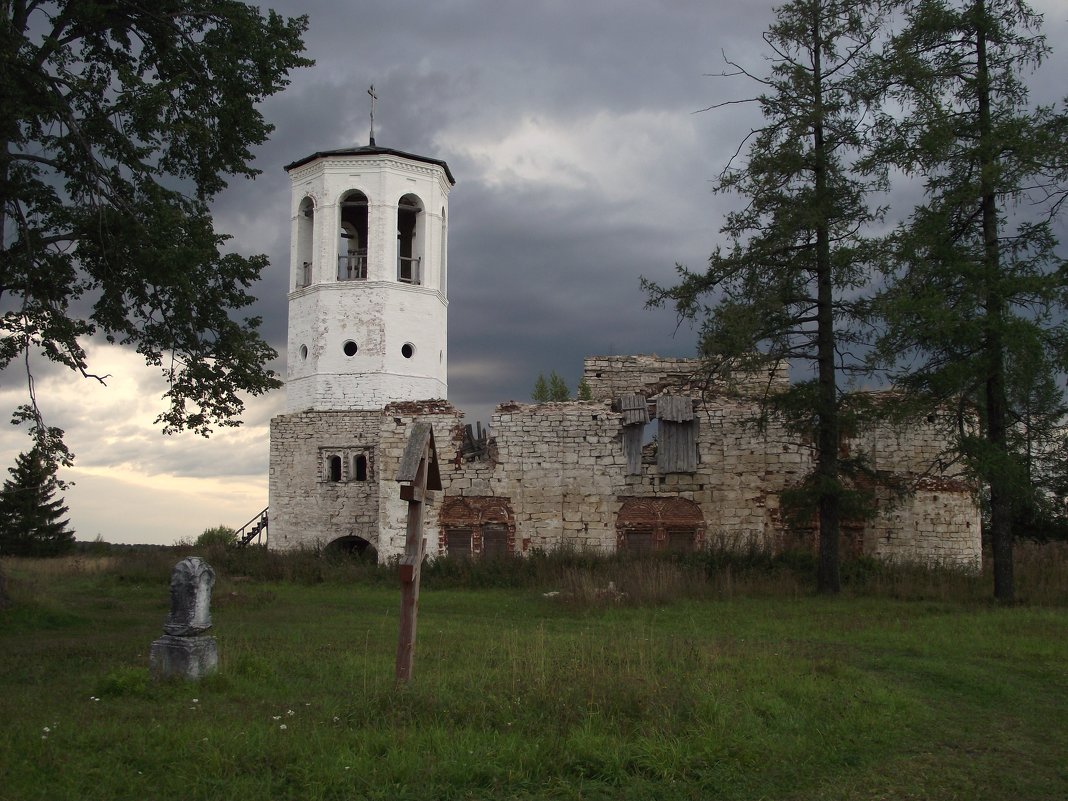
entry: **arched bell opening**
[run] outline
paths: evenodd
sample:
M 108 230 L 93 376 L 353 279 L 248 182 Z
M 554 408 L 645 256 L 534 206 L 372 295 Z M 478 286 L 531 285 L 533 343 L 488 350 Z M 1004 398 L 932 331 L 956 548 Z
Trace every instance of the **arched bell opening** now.
M 354 189 L 344 195 L 339 205 L 340 208 L 337 281 L 367 280 L 368 259 L 368 200 L 365 194 Z
M 422 202 L 415 194 L 407 194 L 400 198 L 398 205 L 397 226 L 398 247 L 397 254 L 398 261 L 397 280 L 403 283 L 418 285 L 423 283 L 422 277 L 425 237 L 425 216 Z

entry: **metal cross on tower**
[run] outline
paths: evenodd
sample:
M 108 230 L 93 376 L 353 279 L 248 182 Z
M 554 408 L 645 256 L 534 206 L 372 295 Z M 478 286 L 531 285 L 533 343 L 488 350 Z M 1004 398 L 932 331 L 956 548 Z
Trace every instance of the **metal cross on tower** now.
M 369 142 L 370 146 L 375 146 L 374 125 L 374 118 L 375 102 L 378 98 L 373 85 L 373 83 L 368 90 L 368 93 L 371 99 L 370 126 L 370 138 Z

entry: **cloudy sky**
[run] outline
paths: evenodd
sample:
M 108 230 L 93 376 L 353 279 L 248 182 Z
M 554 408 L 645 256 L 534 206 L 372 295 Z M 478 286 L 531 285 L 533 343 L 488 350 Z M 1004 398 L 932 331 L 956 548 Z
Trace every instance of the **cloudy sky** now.
M 538 372 L 557 371 L 574 387 L 585 355 L 612 353 L 693 354 L 694 335 L 668 312 L 644 310 L 639 275 L 670 282 L 675 261 L 698 267 L 714 246 L 729 199 L 711 194 L 711 183 L 756 120 L 743 106 L 696 114 L 709 105 L 753 93 L 741 79 L 712 77 L 724 69 L 722 53 L 762 73 L 762 32 L 771 20 L 773 3 L 762 0 L 476 0 L 283 1 L 268 4 L 286 15 L 308 14 L 307 53 L 317 65 L 294 74 L 291 87 L 262 106 L 275 134 L 255 154 L 260 177 L 236 183 L 217 200 L 216 223 L 240 253 L 267 253 L 272 265 L 256 289 L 265 335 L 281 355 L 275 369 L 284 375 L 289 185 L 282 165 L 320 150 L 367 144 L 370 83 L 376 85 L 376 144 L 446 160 L 457 180 L 450 197 L 449 400 L 485 423 L 495 403 L 527 399 Z M 239 526 L 267 505 L 268 421 L 284 409 L 284 390 L 250 401 L 242 426 L 205 439 L 192 435 L 165 438 L 150 423 L 160 409 L 158 376 L 121 349 L 92 347 L 93 371 L 111 374 L 107 388 L 48 372 L 36 386 L 48 423 L 63 427 L 78 464 L 65 476 L 76 485 L 65 494 L 78 539 L 169 543 L 219 523 Z M 1050 103 L 1066 94 L 1067 43 L 1032 80 L 1034 98 Z M 1068 14 L 1059 0 L 1032 3 L 1046 14 L 1045 33 L 1055 48 L 1068 41 Z M 28 442 L 19 431 L 0 428 L 0 465 L 9 465 Z M 0 386 L 0 409 L 20 404 L 25 388 L 8 373 Z

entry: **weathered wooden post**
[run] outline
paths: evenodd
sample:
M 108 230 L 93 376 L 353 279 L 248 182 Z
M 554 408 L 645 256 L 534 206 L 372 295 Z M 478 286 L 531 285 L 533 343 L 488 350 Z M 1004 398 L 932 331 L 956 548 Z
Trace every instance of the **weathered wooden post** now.
M 423 535 L 424 503 L 432 498 L 428 493 L 442 488 L 432 428 L 429 422 L 415 422 L 399 467 L 396 480 L 401 483 L 400 498 L 408 502 L 405 553 L 400 563 L 401 599 L 401 612 L 395 674 L 397 684 L 410 682 L 413 666 L 421 566 L 425 553 L 426 541 Z

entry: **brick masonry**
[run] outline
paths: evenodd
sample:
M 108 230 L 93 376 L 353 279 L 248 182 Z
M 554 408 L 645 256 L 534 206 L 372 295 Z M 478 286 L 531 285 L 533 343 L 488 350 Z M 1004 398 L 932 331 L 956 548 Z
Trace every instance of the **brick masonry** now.
M 584 372 L 596 400 L 585 402 L 499 405 L 490 421 L 493 442 L 486 460 L 465 460 L 461 455 L 463 414 L 445 401 L 396 402 L 376 411 L 309 411 L 279 416 L 272 421 L 270 488 L 271 547 L 284 548 L 324 544 L 355 535 L 374 545 L 380 560 L 401 554 L 406 512 L 394 477 L 412 424 L 421 418 L 432 422 L 444 489 L 427 508 L 428 547 L 432 556 L 446 552 L 445 527 L 474 528 L 473 548 L 479 551 L 475 515 L 507 528 L 509 545 L 515 552 L 569 545 L 611 553 L 627 539 L 654 547 L 711 541 L 779 547 L 797 534 L 785 530 L 780 496 L 812 467 L 812 449 L 773 420 L 760 432 L 752 425 L 760 407 L 756 396 L 770 382 L 785 382 L 784 373 L 733 382 L 729 392 L 700 391 L 692 381 L 695 361 L 638 356 L 588 358 Z M 949 420 L 932 418 L 907 426 L 871 428 L 843 443 L 848 452 L 863 452 L 876 470 L 894 476 L 913 492 L 896 498 L 883 491 L 877 519 L 845 528 L 857 551 L 885 558 L 978 566 L 980 558 L 979 513 L 973 490 L 944 458 Z M 693 473 L 662 472 L 647 445 L 640 475 L 628 475 L 621 414 L 613 408 L 612 398 L 638 392 L 652 399 L 664 392 L 695 397 L 698 459 Z M 369 466 L 367 480 L 357 481 L 352 470 L 355 456 L 364 454 Z M 331 481 L 329 458 L 342 459 L 341 481 Z M 658 421 L 651 420 L 646 433 L 657 432 Z

